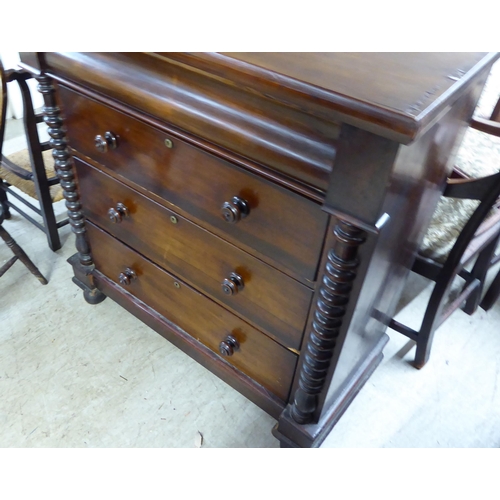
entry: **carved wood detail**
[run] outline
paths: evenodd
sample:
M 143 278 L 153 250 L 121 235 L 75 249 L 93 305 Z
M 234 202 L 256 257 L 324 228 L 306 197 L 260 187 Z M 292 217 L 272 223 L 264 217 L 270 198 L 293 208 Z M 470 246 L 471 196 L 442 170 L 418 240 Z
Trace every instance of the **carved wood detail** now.
M 44 106 L 43 110 L 44 120 L 48 127 L 48 133 L 51 138 L 50 143 L 55 164 L 54 168 L 60 181 L 66 203 L 67 212 L 72 230 L 76 237 L 75 245 L 78 253 L 78 263 L 72 263 L 76 274 L 81 277 L 75 281 L 84 291 L 84 299 L 91 304 L 97 304 L 103 301 L 106 296 L 99 291 L 94 285 L 92 274 L 94 267 L 86 234 L 85 223 L 80 199 L 75 180 L 72 159 L 67 146 L 66 133 L 64 128 L 60 109 L 57 104 L 56 97 L 56 91 L 52 79 L 45 75 L 36 78 L 39 82 L 38 90 L 44 97 Z M 77 272 L 76 266 L 81 267 Z
M 318 394 L 322 391 L 334 352 L 337 344 L 337 340 L 343 320 L 359 262 L 357 256 L 359 246 L 363 244 L 366 239 L 366 233 L 357 227 L 340 219 L 333 230 L 335 238 L 333 247 L 329 250 L 325 269 L 320 288 L 317 294 L 312 324 L 312 330 L 305 346 L 304 360 L 300 368 L 299 385 L 295 393 L 291 411 L 292 418 L 299 424 L 311 423 L 314 419 L 314 414 L 316 410 Z
M 53 148 L 53 155 L 55 163 L 55 170 L 60 182 L 65 200 L 71 227 L 76 236 L 76 247 L 78 251 L 80 264 L 90 271 L 93 264 L 85 232 L 84 217 L 81 210 L 81 205 L 75 182 L 71 157 L 67 147 L 66 134 L 63 128 L 63 123 L 61 115 L 61 111 L 57 104 L 55 94 L 55 88 L 53 84 L 52 79 L 47 76 L 42 76 L 37 78 L 39 83 L 38 88 L 39 92 L 43 94 L 45 107 L 43 108 L 44 120 L 48 127 L 48 133 L 51 138 L 50 143 Z

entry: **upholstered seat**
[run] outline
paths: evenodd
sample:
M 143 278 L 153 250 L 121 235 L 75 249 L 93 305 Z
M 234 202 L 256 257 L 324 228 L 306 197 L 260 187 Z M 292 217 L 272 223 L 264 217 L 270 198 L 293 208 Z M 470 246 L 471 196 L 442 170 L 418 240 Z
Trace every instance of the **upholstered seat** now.
M 461 231 L 479 204 L 477 200 L 449 198 L 442 197 L 435 212 L 420 249 L 420 254 L 441 263 L 445 261 Z M 500 168 L 500 138 L 474 129 L 469 127 L 457 155 L 455 171 L 470 178 L 480 178 L 495 174 Z M 493 207 L 489 217 L 500 217 L 500 203 L 495 207 Z M 478 108 L 482 107 L 480 102 Z

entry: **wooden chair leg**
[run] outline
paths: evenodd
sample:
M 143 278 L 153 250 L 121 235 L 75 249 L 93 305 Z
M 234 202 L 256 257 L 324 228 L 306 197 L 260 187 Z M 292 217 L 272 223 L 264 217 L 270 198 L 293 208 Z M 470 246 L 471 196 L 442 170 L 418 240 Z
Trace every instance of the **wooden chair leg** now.
M 469 282 L 475 279 L 479 280 L 480 286 L 470 295 L 462 309 L 467 314 L 472 315 L 476 310 L 480 303 L 485 280 L 498 243 L 498 237 L 497 237 L 484 248 L 478 256 L 471 273 Z
M 416 343 L 416 350 L 413 365 L 415 368 L 420 369 L 426 364 L 430 356 L 434 334 L 439 325 L 439 318 L 443 309 L 443 305 L 442 303 L 445 289 L 441 290 L 439 289 L 440 287 L 435 286 L 431 299 L 427 305 L 420 328 L 412 337 Z
M 416 352 L 414 362 L 414 366 L 419 369 L 423 367 L 429 359 L 435 331 L 437 330 L 442 323 L 458 306 L 445 310 L 445 298 L 449 296 L 449 291 L 452 285 L 456 271 L 452 262 L 447 262 L 436 279 L 435 285 L 424 314 L 421 326 L 414 340 L 416 341 Z
M 48 282 L 44 276 L 40 272 L 30 259 L 18 244 L 14 240 L 6 230 L 0 225 L 0 236 L 11 249 L 17 259 L 19 259 L 28 269 L 42 284 L 46 285 Z M 3 271 L 5 272 L 15 261 L 15 259 L 11 259 L 4 267 L 9 266 Z
M 47 178 L 42 153 L 42 149 L 39 138 L 36 118 L 29 89 L 26 81 L 20 80 L 18 83 L 22 94 L 24 107 L 24 124 L 31 164 L 33 171 L 33 179 L 39 202 L 45 230 L 49 246 L 53 252 L 61 249 L 61 244 L 50 192 L 50 187 Z
M 494 279 L 487 291 L 480 305 L 481 308 L 487 311 L 493 306 L 500 296 L 500 270 Z
M 420 369 L 426 364 L 429 359 L 432 345 L 435 328 L 434 325 L 423 325 L 418 333 L 418 337 L 416 343 L 416 351 L 414 360 L 413 364 L 415 368 Z
M 18 256 L 14 256 L 4 265 L 0 268 L 0 277 L 3 276 L 8 269 L 18 260 Z
M 2 187 L 4 185 L 4 181 L 0 178 L 0 204 L 2 205 L 3 209 L 3 215 L 4 219 L 10 219 L 11 217 L 10 211 L 9 207 L 7 203 L 7 194 Z

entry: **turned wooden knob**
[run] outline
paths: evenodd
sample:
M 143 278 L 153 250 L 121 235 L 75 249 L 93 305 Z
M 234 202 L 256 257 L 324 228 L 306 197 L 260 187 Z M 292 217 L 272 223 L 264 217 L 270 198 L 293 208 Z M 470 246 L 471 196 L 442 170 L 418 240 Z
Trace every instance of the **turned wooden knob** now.
M 137 276 L 135 272 L 130 268 L 126 268 L 119 276 L 119 282 L 123 285 L 129 285 L 132 280 L 137 278 Z
M 128 216 L 129 212 L 127 207 L 122 203 L 118 202 L 115 208 L 110 208 L 108 211 L 108 215 L 111 222 L 116 223 L 120 223 L 122 220 L 122 218 Z
M 116 149 L 118 145 L 118 139 L 116 135 L 109 131 L 108 130 L 103 136 L 98 134 L 95 138 L 95 146 L 97 150 L 103 153 L 107 152 L 109 148 L 110 149 Z
M 219 348 L 220 354 L 223 356 L 231 356 L 235 353 L 234 352 L 239 350 L 239 343 L 233 336 L 229 335 L 220 343 Z
M 247 201 L 239 197 L 235 196 L 228 202 L 226 202 L 222 205 L 221 210 L 222 215 L 225 221 L 229 223 L 236 223 L 247 216 L 250 212 L 250 208 Z
M 221 284 L 222 290 L 226 295 L 235 295 L 244 288 L 244 284 L 243 280 L 241 276 L 233 272 L 228 278 L 225 278 Z

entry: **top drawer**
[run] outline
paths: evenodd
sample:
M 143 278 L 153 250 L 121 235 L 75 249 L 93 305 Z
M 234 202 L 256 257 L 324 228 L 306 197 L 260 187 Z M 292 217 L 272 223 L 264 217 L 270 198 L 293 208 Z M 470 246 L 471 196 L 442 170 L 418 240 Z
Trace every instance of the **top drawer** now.
M 60 86 L 60 92 L 70 144 L 72 148 L 150 192 L 173 204 L 236 245 L 309 280 L 314 281 L 328 217 L 317 204 L 216 157 L 175 137 L 100 103 Z M 97 149 L 95 139 L 98 134 L 104 137 L 106 132 L 111 132 L 117 139 L 115 149 L 109 146 L 105 152 Z

